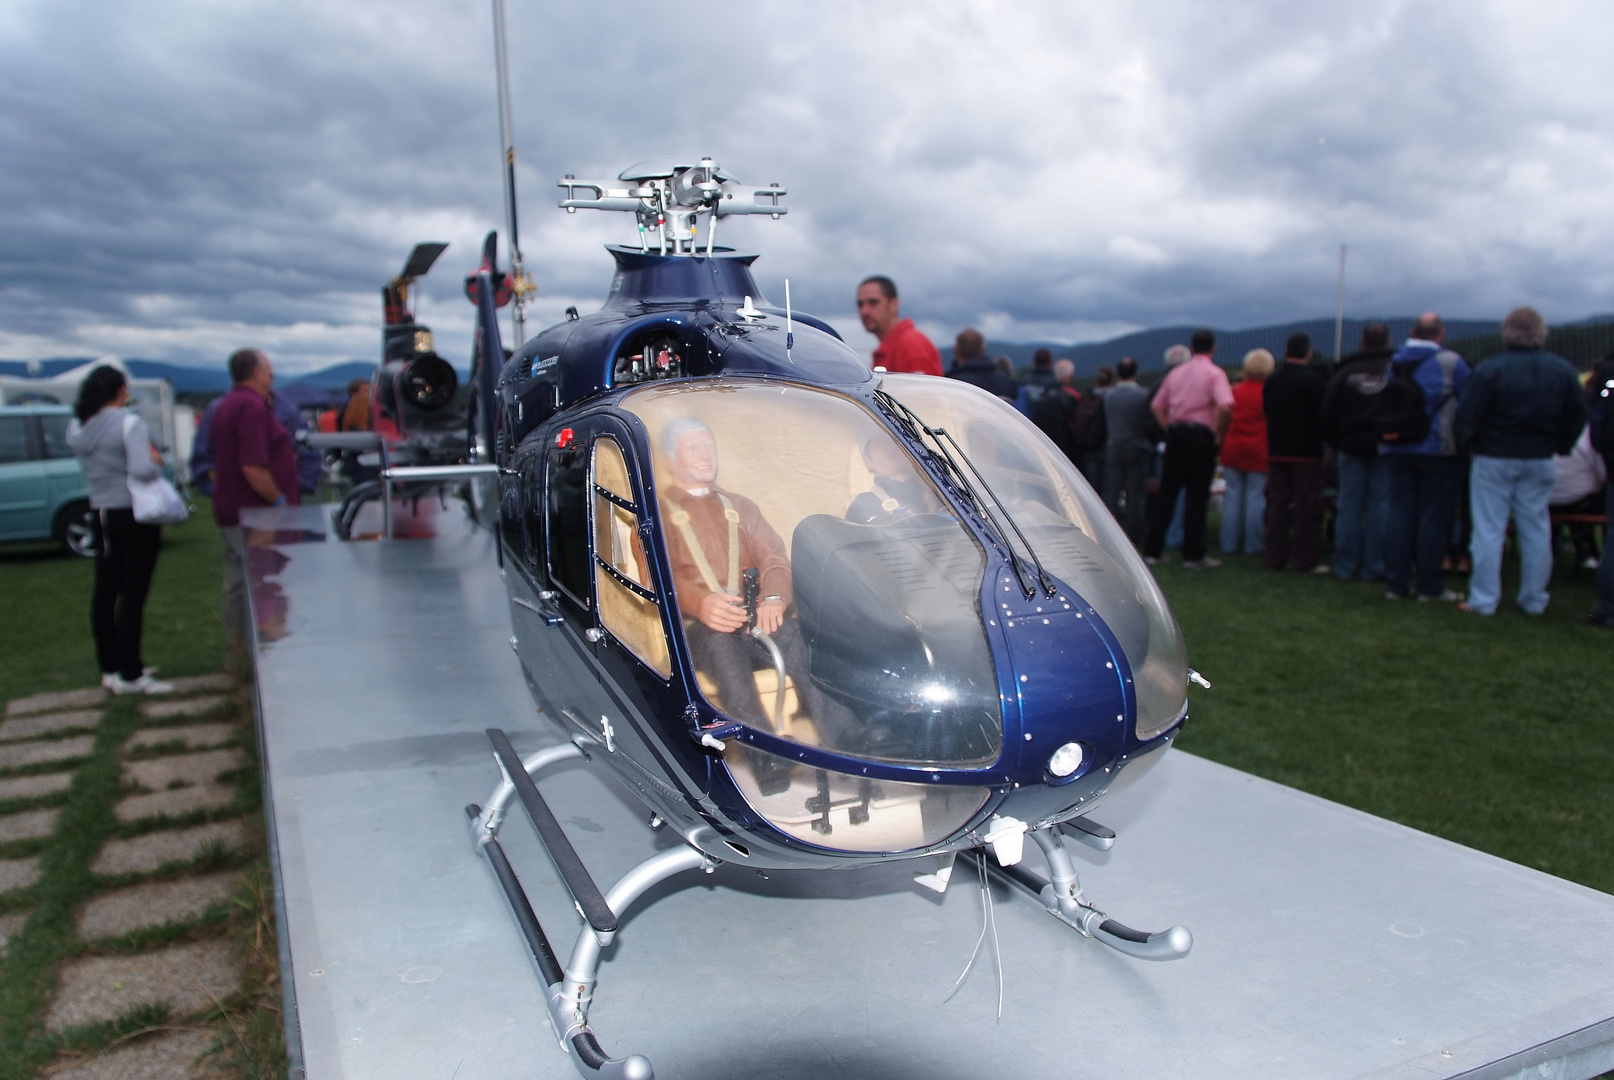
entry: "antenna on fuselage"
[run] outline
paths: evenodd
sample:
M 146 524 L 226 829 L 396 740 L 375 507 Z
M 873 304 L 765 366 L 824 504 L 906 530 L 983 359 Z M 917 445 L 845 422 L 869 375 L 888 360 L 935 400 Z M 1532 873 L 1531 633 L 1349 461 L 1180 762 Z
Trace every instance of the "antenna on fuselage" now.
M 513 346 L 518 350 L 525 340 L 525 298 L 536 289 L 525 273 L 518 237 L 513 139 L 508 78 L 505 22 L 503 0 L 492 0 L 500 132 L 503 155 L 503 183 L 507 224 L 507 240 L 510 253 L 511 286 L 513 295 L 512 312 Z

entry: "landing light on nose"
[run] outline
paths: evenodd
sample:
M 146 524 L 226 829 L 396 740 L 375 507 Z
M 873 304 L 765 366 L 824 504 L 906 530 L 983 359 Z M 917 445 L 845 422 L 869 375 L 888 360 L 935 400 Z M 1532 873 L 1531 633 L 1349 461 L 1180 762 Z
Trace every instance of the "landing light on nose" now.
M 1061 778 L 1072 776 L 1080 767 L 1083 760 L 1083 749 L 1079 743 L 1071 742 L 1061 746 L 1050 756 L 1048 770 L 1051 775 Z

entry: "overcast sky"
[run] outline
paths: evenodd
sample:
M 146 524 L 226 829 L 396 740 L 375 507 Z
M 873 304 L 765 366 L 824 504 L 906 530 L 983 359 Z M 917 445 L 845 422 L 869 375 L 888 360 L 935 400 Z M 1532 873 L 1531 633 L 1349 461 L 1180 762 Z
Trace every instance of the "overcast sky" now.
M 1506 2 L 1067 0 L 1044 2 L 585 4 L 507 0 L 524 251 L 538 286 L 538 324 L 599 306 L 611 269 L 601 244 L 631 238 L 627 215 L 557 211 L 554 180 L 566 172 L 595 177 L 662 153 L 710 154 L 745 181 L 786 185 L 790 216 L 725 222 L 719 238 L 763 253 L 756 274 L 776 303 L 788 275 L 796 305 L 834 321 L 858 348 L 873 344 L 857 325 L 850 298 L 860 277 L 882 271 L 900 282 L 904 312 L 938 335 L 972 323 L 997 340 L 1092 340 L 1142 326 L 1188 322 L 1237 327 L 1333 312 L 1338 245 L 1349 244 L 1347 312 L 1497 317 L 1514 303 L 1533 302 L 1555 321 L 1614 311 L 1614 67 L 1608 60 L 1614 5 L 1590 2 Z M 468 353 L 471 309 L 458 290 L 485 230 L 503 226 L 490 13 L 487 1 L 7 0 L 0 4 L 0 358 L 109 354 L 214 364 L 239 345 L 265 346 L 288 372 L 378 353 L 379 287 L 421 239 L 453 244 L 423 286 L 419 313 L 456 364 Z

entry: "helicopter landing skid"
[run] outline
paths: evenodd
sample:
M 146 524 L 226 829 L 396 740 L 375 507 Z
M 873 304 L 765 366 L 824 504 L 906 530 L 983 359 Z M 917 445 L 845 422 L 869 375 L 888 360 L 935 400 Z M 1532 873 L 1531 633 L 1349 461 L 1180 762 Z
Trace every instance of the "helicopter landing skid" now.
M 1152 934 L 1133 929 L 1113 919 L 1086 900 L 1069 853 L 1065 850 L 1058 827 L 1048 826 L 1028 832 L 1046 856 L 1052 881 L 1046 882 L 1019 863 L 1003 866 L 987 856 L 982 848 L 962 853 L 1038 898 L 1051 915 L 1080 932 L 1120 952 L 1138 959 L 1153 961 L 1175 960 L 1187 956 L 1192 946 L 1192 933 L 1180 924 Z
M 485 856 L 505 897 L 544 985 L 549 1018 L 561 1046 L 582 1075 L 613 1080 L 654 1080 L 652 1064 L 642 1055 L 609 1058 L 587 1022 L 602 949 L 614 939 L 619 917 L 650 888 L 679 873 L 699 867 L 711 874 L 718 861 L 688 846 L 661 851 L 627 873 L 603 896 L 535 786 L 532 776 L 549 766 L 575 758 L 588 759 L 588 753 L 570 742 L 519 759 L 503 730 L 487 729 L 503 779 L 484 807 L 466 806 L 475 850 Z M 517 797 L 527 812 L 542 844 L 587 923 L 578 935 L 567 966 L 562 969 L 497 836 L 510 797 Z

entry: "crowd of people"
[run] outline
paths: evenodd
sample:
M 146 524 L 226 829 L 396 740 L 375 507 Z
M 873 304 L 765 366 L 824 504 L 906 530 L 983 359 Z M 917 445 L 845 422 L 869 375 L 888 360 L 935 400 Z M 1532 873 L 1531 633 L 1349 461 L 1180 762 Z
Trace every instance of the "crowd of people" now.
M 1614 353 L 1585 375 L 1546 348 L 1548 328 L 1533 307 L 1515 308 L 1502 322 L 1503 351 L 1474 365 L 1444 345 L 1445 327 L 1437 313 L 1422 314 L 1399 346 L 1382 321 L 1365 324 L 1358 349 L 1333 365 L 1317 364 L 1309 335 L 1290 334 L 1280 359 L 1264 348 L 1246 353 L 1235 380 L 1216 361 L 1216 334 L 1207 328 L 1165 351 L 1166 375 L 1152 390 L 1140 385 L 1134 359 L 1100 369 L 1086 395 L 1073 386 L 1075 365 L 1041 348 L 1023 379 L 1006 357 L 991 359 L 982 333 L 970 327 L 956 335 L 952 365 L 944 370 L 936 347 L 901 312 L 896 285 L 887 277 L 870 277 L 860 284 L 856 299 L 864 327 L 880 340 L 872 361 L 878 369 L 939 375 L 966 381 L 1013 403 L 1050 437 L 1090 481 L 1151 566 L 1177 546 L 1186 570 L 1218 567 L 1208 548 L 1207 522 L 1218 472 L 1222 482 L 1221 552 L 1259 555 L 1267 569 L 1381 583 L 1386 599 L 1452 603 L 1465 612 L 1492 616 L 1502 601 L 1501 565 L 1508 532 L 1514 534 L 1520 566 L 1516 605 L 1530 616 L 1546 611 L 1557 546 L 1555 514 L 1567 522 L 1579 566 L 1596 570 L 1597 605 L 1587 621 L 1614 629 L 1614 552 L 1606 522 L 1614 513 L 1614 401 Z M 1448 575 L 1468 576 L 1466 592 L 1447 586 Z M 1599 525 L 1604 531 L 1601 555 L 1593 538 Z
M 970 327 L 956 335 L 950 369 L 929 339 L 901 314 L 897 286 L 877 275 L 861 282 L 855 298 L 863 326 L 877 338 L 875 369 L 957 378 L 1014 403 L 1090 481 L 1149 565 L 1179 546 L 1184 569 L 1214 569 L 1206 532 L 1214 480 L 1222 476 L 1221 552 L 1262 556 L 1266 569 L 1383 583 L 1386 599 L 1451 602 L 1463 611 L 1492 616 L 1502 600 L 1501 565 L 1510 523 L 1520 560 L 1517 606 L 1529 616 L 1545 612 L 1555 557 L 1554 512 L 1572 522 L 1577 563 L 1597 570 L 1593 624 L 1614 629 L 1614 544 L 1606 523 L 1614 514 L 1614 353 L 1583 378 L 1568 361 L 1546 350 L 1548 327 L 1534 308 L 1518 307 L 1502 321 L 1503 351 L 1474 366 L 1444 344 L 1445 326 L 1434 312 L 1418 317 L 1405 343 L 1395 347 L 1385 323 L 1367 323 L 1358 350 L 1329 371 L 1317 365 L 1306 333 L 1289 336 L 1280 361 L 1263 348 L 1244 355 L 1236 383 L 1216 361 L 1216 334 L 1205 328 L 1165 351 L 1166 376 L 1152 391 L 1140 384 L 1133 358 L 1099 370 L 1088 394 L 1074 387 L 1075 365 L 1041 348 L 1023 379 L 1005 357 L 991 358 L 982 333 Z M 143 607 L 158 555 L 160 527 L 134 520 L 128 483 L 156 477 L 161 464 L 142 421 L 125 407 L 129 390 L 122 372 L 102 366 L 85 378 L 68 438 L 84 469 L 99 532 L 91 620 L 103 685 L 118 693 L 170 693 L 141 655 Z M 307 423 L 293 405 L 273 392 L 273 364 L 261 351 L 243 348 L 228 358 L 233 390 L 209 406 L 199 426 L 192 479 L 211 500 L 225 546 L 224 605 L 232 658 L 244 648 L 245 559 L 238 514 L 244 507 L 295 504 L 318 483 L 318 454 L 298 454 L 292 435 Z M 367 427 L 368 386 L 352 385 L 347 409 L 320 419 L 326 430 Z M 1323 561 L 1330 476 L 1334 493 L 1331 561 Z M 1446 586 L 1452 573 L 1469 575 L 1466 594 Z M 1599 523 L 1605 532 L 1600 556 L 1592 536 Z

